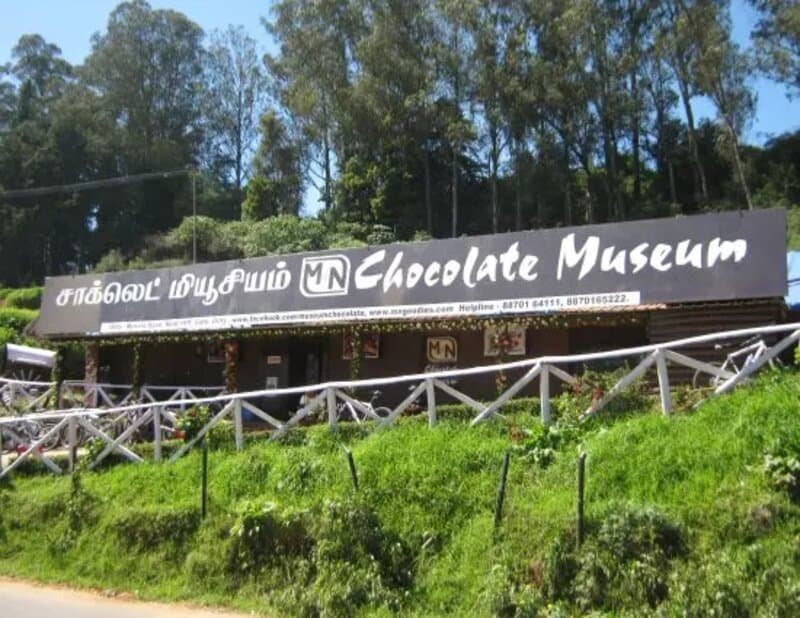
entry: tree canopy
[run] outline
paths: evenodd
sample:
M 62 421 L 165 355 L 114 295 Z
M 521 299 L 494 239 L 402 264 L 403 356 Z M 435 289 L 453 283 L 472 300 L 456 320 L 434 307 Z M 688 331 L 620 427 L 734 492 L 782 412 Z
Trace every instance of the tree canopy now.
M 760 148 L 743 143 L 755 110 L 754 79 L 761 77 L 784 83 L 790 96 L 800 93 L 800 14 L 791 0 L 750 0 L 757 15 L 751 46 L 742 49 L 733 39 L 729 0 L 562 0 L 482 2 L 475 0 L 277 0 L 263 20 L 263 41 L 254 40 L 239 26 L 206 33 L 186 15 L 133 0 L 118 4 L 91 42 L 91 52 L 80 66 L 70 66 L 55 43 L 33 34 L 21 37 L 0 69 L 0 285 L 37 284 L 47 275 L 186 261 L 192 257 L 185 235 L 197 226 L 200 260 L 424 237 L 450 236 L 800 203 L 800 134 L 777 136 Z M 143 175 L 141 179 L 43 193 L 24 190 Z M 715 117 L 698 121 L 695 109 L 699 95 L 711 102 Z M 186 223 L 196 199 L 197 225 Z M 271 40 L 269 55 L 260 47 Z

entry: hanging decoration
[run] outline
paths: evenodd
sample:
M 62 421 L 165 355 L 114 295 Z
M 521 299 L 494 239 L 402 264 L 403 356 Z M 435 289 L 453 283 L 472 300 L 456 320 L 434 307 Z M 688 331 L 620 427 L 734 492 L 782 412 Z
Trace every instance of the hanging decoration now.
M 66 352 L 64 346 L 56 346 L 56 352 L 55 361 L 51 371 L 51 376 L 50 381 L 55 384 L 48 401 L 49 408 L 56 408 L 60 407 L 60 395 L 64 378 L 64 374 L 65 356 Z
M 144 344 L 141 342 L 135 342 L 133 346 L 132 375 L 132 391 L 134 399 L 138 401 L 143 380 L 142 379 L 143 360 L 144 350 L 143 352 Z
M 644 324 L 650 315 L 648 311 L 631 312 L 624 313 L 568 314 L 498 317 L 477 317 L 431 320 L 417 320 L 402 322 L 369 323 L 369 331 L 379 334 L 392 334 L 408 332 L 480 331 L 490 327 L 500 327 L 510 323 L 528 329 L 558 329 L 594 326 L 620 326 Z M 345 324 L 283 327 L 200 333 L 144 334 L 127 337 L 106 337 L 60 340 L 61 345 L 72 342 L 86 343 L 90 342 L 102 345 L 134 344 L 138 342 L 146 342 L 150 344 L 183 343 L 201 343 L 213 341 L 225 341 L 234 336 L 241 340 L 252 339 L 339 335 L 348 334 L 361 325 Z
M 224 343 L 224 381 L 226 393 L 234 393 L 238 391 L 238 372 L 239 344 L 238 340 L 229 340 Z
M 361 375 L 361 370 L 364 353 L 362 342 L 362 333 L 359 327 L 355 325 L 350 332 L 350 348 L 351 350 L 349 371 L 350 369 L 350 381 L 357 381 Z M 343 340 L 343 356 L 346 351 L 347 342 Z

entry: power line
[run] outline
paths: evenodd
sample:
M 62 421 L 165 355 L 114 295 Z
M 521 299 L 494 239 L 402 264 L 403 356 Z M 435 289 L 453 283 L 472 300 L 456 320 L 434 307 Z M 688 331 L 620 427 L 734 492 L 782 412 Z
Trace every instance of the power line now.
M 184 168 L 158 172 L 153 172 L 122 176 L 99 180 L 78 183 L 57 185 L 27 189 L 19 189 L 0 192 L 0 199 L 8 199 L 34 197 L 63 193 L 71 193 L 106 187 L 119 186 L 141 182 L 152 179 L 164 179 L 196 173 L 193 168 Z

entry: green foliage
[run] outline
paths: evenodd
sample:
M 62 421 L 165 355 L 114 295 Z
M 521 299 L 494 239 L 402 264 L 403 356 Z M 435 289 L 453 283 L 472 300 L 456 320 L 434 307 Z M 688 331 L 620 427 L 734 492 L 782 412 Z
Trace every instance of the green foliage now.
M 0 280 L 5 285 L 32 285 L 51 273 L 118 270 L 188 262 L 186 238 L 171 238 L 191 209 L 217 221 L 265 221 L 272 217 L 324 210 L 328 242 L 275 242 L 264 229 L 244 245 L 226 224 L 203 226 L 198 256 L 200 260 L 233 258 L 311 247 L 347 247 L 386 242 L 389 233 L 367 238 L 333 230 L 338 222 L 380 226 L 402 240 L 455 235 L 562 226 L 584 221 L 607 222 L 743 207 L 799 203 L 797 132 L 756 147 L 739 145 L 753 107 L 752 77 L 759 71 L 797 90 L 798 12 L 792 0 L 754 0 L 753 54 L 742 54 L 735 45 L 727 3 L 651 3 L 629 10 L 603 2 L 556 3 L 545 10 L 536 3 L 408 2 L 399 8 L 383 2 L 365 12 L 359 2 L 314 3 L 309 0 L 276 2 L 264 24 L 273 52 L 260 59 L 257 42 L 238 27 L 206 34 L 187 15 L 134 0 L 113 8 L 78 70 L 64 59 L 58 46 L 35 34 L 25 34 L 12 49 L 0 86 L 0 185 L 7 188 L 36 187 L 198 167 L 189 175 L 171 173 L 136 185 L 105 185 L 92 190 L 48 196 L 32 209 L 4 206 L 0 245 Z M 691 111 L 696 93 L 704 94 L 716 108 L 717 120 L 695 124 Z
M 263 255 L 291 253 L 301 251 L 312 251 L 325 248 L 326 227 L 321 221 L 313 219 L 302 219 L 292 215 L 282 215 L 257 221 L 248 226 L 249 231 L 244 241 L 244 252 L 246 257 L 253 257 Z
M 82 478 L 80 472 L 76 472 L 71 475 L 70 480 L 71 485 L 68 497 L 63 504 L 63 511 L 61 511 L 61 520 L 49 537 L 49 546 L 52 551 L 59 554 L 69 550 L 77 543 L 79 537 L 85 526 L 91 526 L 95 519 L 96 498 L 85 490 L 82 483 Z
M 92 438 L 85 444 L 85 455 L 82 461 L 82 465 L 87 466 L 95 462 L 105 449 L 108 443 L 99 438 Z M 109 457 L 106 457 L 106 461 L 108 461 Z
M 37 317 L 38 312 L 30 309 L 26 309 L 5 307 L 0 309 L 0 328 L 10 329 L 19 334 L 21 334 L 25 327 Z
M 177 506 L 166 508 L 131 508 L 121 513 L 108 523 L 116 536 L 119 544 L 123 549 L 139 552 L 157 551 L 168 546 L 180 547 L 185 544 L 192 538 L 200 524 L 199 507 Z
M 41 304 L 42 287 L 31 287 L 11 290 L 5 296 L 5 307 L 38 310 Z
M 524 437 L 522 443 L 515 446 L 515 450 L 523 459 L 545 469 L 554 461 L 556 451 L 562 450 L 567 446 L 576 442 L 579 435 L 579 428 L 565 423 L 562 423 L 545 426 L 538 424 L 531 429 L 525 428 L 521 430 Z
M 580 375 L 578 385 L 571 390 L 566 390 L 554 398 L 552 406 L 556 417 L 568 422 L 576 422 L 580 416 L 588 410 L 593 402 L 609 392 L 620 379 L 630 372 L 631 368 L 627 364 L 611 371 L 602 371 L 587 369 Z M 651 408 L 654 400 L 648 389 L 646 381 L 640 378 L 609 401 L 603 409 L 603 416 L 619 416 Z
M 0 326 L 0 346 L 1 346 L 7 343 L 13 343 L 17 341 L 18 335 L 16 330 L 6 326 Z
M 796 206 L 788 210 L 787 215 L 787 248 L 791 250 L 800 250 L 800 206 Z
M 778 490 L 786 493 L 794 502 L 800 502 L 800 444 L 789 445 L 778 443 L 765 455 L 763 465 L 764 471 L 771 486 Z
M 668 580 L 671 561 L 686 554 L 687 550 L 683 532 L 662 514 L 652 510 L 639 511 L 628 509 L 620 505 L 605 517 L 597 530 L 580 549 L 576 551 L 574 537 L 570 534 L 557 539 L 551 547 L 547 562 L 547 594 L 554 600 L 568 600 L 576 604 L 584 611 L 603 609 L 616 611 L 646 607 L 655 608 L 669 595 Z
M 187 442 L 193 439 L 200 431 L 211 419 L 211 412 L 208 406 L 195 406 L 187 410 L 179 416 L 175 427 L 182 432 L 184 438 Z
M 235 521 L 230 530 L 231 543 L 227 559 L 227 571 L 232 575 L 258 574 L 263 568 L 270 564 L 276 564 L 294 557 L 308 555 L 313 543 L 307 529 L 306 513 L 302 511 L 280 511 L 275 503 L 268 502 L 259 504 L 254 502 L 247 501 L 240 505 Z
M 122 253 L 119 249 L 112 249 L 100 258 L 93 268 L 93 272 L 101 273 L 110 272 L 123 271 L 128 270 L 128 265 L 127 261 Z

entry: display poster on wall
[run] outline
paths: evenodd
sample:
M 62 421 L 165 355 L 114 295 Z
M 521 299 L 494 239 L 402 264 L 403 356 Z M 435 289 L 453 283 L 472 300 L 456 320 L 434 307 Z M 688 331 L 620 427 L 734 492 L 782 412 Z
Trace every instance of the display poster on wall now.
M 380 352 L 380 335 L 377 333 L 363 333 L 360 335 L 362 347 L 362 357 L 366 359 L 375 359 L 379 358 Z M 345 361 L 353 358 L 353 338 L 352 334 L 347 333 L 343 335 L 342 357 Z
M 489 327 L 484 330 L 484 356 L 489 357 L 496 357 L 502 354 L 506 356 L 524 356 L 526 353 L 526 331 L 524 327 L 517 325 L 510 325 L 501 327 Z
M 410 321 L 469 316 L 501 316 L 618 308 L 644 304 L 780 297 L 786 294 L 786 217 L 783 209 L 764 209 L 457 238 L 193 265 L 163 269 L 47 278 L 36 333 L 43 336 L 98 335 L 109 337 L 134 333 L 217 331 L 277 326 L 380 321 Z
M 206 357 L 207 363 L 212 364 L 225 363 L 225 357 L 224 344 L 218 341 L 214 341 L 207 344 L 206 349 L 207 354 Z

